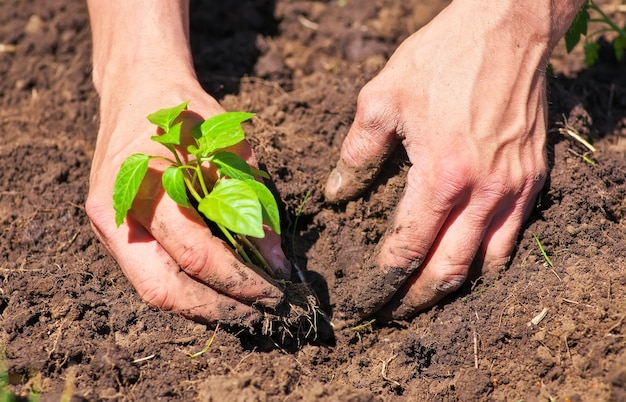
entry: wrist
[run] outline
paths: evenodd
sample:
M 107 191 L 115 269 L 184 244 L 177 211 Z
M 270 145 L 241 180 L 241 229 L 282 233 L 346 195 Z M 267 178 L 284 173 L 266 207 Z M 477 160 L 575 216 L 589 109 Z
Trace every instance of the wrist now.
M 108 85 L 114 86 L 113 90 L 120 90 L 120 84 L 130 84 L 135 80 L 145 81 L 151 74 L 172 72 L 195 76 L 189 43 L 188 22 L 188 2 L 184 0 L 170 0 L 166 1 L 138 0 L 129 1 L 123 0 L 88 0 L 88 4 L 93 38 L 93 80 L 95 88 L 101 96 L 109 91 Z
M 464 21 L 470 19 L 478 31 L 485 35 L 493 36 L 495 40 L 507 46 L 544 48 L 544 57 L 546 61 L 553 48 L 565 33 L 585 0 L 529 0 L 525 1 L 511 0 L 455 0 L 450 7 L 456 7 L 464 17 Z
M 189 19 L 188 0 L 155 1 L 151 0 L 88 0 L 88 4 L 93 40 L 93 80 L 94 86 L 100 96 L 101 116 L 116 116 L 131 108 L 138 113 L 149 113 L 155 110 L 136 110 L 145 107 L 153 107 L 152 103 L 159 103 L 158 108 L 179 103 L 192 97 L 206 96 L 199 84 L 194 70 L 189 41 L 188 23 Z
M 100 100 L 100 111 L 102 115 L 116 115 L 124 109 L 140 107 L 144 105 L 149 108 L 152 103 L 157 103 L 158 108 L 168 107 L 182 102 L 199 93 L 206 95 L 202 89 L 193 70 L 183 64 L 163 63 L 146 59 L 129 66 L 124 62 L 109 64 L 100 81 L 98 92 Z

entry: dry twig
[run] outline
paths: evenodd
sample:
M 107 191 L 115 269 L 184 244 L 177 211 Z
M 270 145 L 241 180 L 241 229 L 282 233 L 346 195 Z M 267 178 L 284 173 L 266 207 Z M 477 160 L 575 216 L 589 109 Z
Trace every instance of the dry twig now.
M 473 338 L 474 358 L 474 366 L 477 370 L 479 368 L 478 351 L 477 335 L 476 330 L 477 329 L 473 328 Z
M 564 341 L 566 348 L 567 353 L 570 361 L 573 363 L 571 352 L 569 347 L 568 342 L 567 335 L 564 336 Z
M 397 381 L 389 378 L 386 373 L 387 367 L 391 361 L 397 357 L 397 354 L 393 354 L 387 361 L 380 359 L 382 363 L 381 375 L 383 379 L 389 382 L 395 386 L 397 387 L 401 387 L 401 384 Z

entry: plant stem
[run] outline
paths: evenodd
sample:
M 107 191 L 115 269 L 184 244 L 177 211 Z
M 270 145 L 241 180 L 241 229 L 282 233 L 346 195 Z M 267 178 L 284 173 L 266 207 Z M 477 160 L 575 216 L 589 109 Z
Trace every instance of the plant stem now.
M 208 196 L 209 192 L 208 190 L 205 182 L 203 176 L 200 163 L 199 162 L 196 166 L 196 172 L 198 179 L 199 182 L 205 197 Z
M 252 260 L 250 258 L 247 254 L 243 247 L 232 235 L 228 229 L 227 229 L 222 225 L 215 222 L 229 242 L 230 242 L 239 254 L 244 260 L 244 261 L 249 263 L 252 264 Z
M 186 169 L 188 170 L 192 170 L 194 173 L 196 170 L 196 166 L 194 165 L 186 164 L 182 164 L 180 165 L 176 165 L 180 168 Z
M 179 164 L 175 161 L 169 158 L 161 156 L 150 156 L 150 159 L 158 159 L 163 160 L 173 165 L 177 165 Z
M 198 203 L 203 199 L 194 188 L 193 184 L 188 177 L 184 177 L 184 180 L 187 188 L 190 193 Z
M 586 43 L 592 42 L 593 37 L 603 34 L 607 32 L 612 32 L 612 28 L 604 28 L 597 31 L 587 34 L 587 38 Z M 605 22 L 604 20 L 600 19 L 593 19 L 595 20 L 590 20 L 590 22 Z
M 271 266 L 267 262 L 263 256 L 250 240 L 249 240 L 247 236 L 239 234 L 239 237 L 246 246 L 250 249 L 261 266 L 271 277 L 276 278 L 276 274 Z
M 174 149 L 173 151 L 172 151 L 175 157 L 177 165 L 179 166 L 183 166 L 183 164 L 178 154 Z
M 600 7 L 596 5 L 594 1 L 589 1 L 589 6 L 603 17 L 603 22 L 610 26 L 616 32 L 623 38 L 626 39 L 626 31 L 625 31 L 615 24 L 608 16 Z

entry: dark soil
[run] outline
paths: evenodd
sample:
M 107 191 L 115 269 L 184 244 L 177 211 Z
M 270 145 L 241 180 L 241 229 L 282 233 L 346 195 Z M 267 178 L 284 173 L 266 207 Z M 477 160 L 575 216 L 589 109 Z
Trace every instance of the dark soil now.
M 301 345 L 283 344 L 277 339 L 220 328 L 207 352 L 191 360 L 187 355 L 203 349 L 216 329 L 144 305 L 92 232 L 83 207 L 98 122 L 98 100 L 90 81 L 90 32 L 83 2 L 48 0 L 0 2 L 0 121 L 3 141 L 0 145 L 0 346 L 11 392 L 23 399 L 36 392 L 42 402 L 72 396 L 74 400 L 237 400 L 244 401 L 497 400 L 626 401 L 626 64 L 617 62 L 607 49 L 596 66 L 585 69 L 579 52 L 566 57 L 561 49 L 552 60 L 556 76 L 550 79 L 550 151 L 552 170 L 538 209 L 522 232 L 510 268 L 494 279 L 471 282 L 454 295 L 409 322 L 342 328 Z M 445 4 L 434 0 L 411 3 L 400 0 L 358 1 L 242 1 L 193 3 L 193 47 L 199 75 L 207 90 L 219 97 L 226 109 L 257 112 L 248 132 L 258 157 L 274 179 L 285 213 L 285 250 L 306 272 L 324 307 L 332 316 L 360 283 L 354 274 L 384 233 L 394 203 L 401 193 L 408 162 L 398 151 L 374 186 L 360 199 L 339 207 L 324 203 L 321 186 L 337 158 L 340 145 L 353 117 L 357 92 L 379 70 L 401 40 L 428 21 Z M 557 129 L 567 123 L 597 146 L 591 163 L 583 161 L 584 147 Z M 548 267 L 532 235 L 538 236 L 555 266 Z M 295 228 L 295 214 L 308 192 L 312 193 Z M 545 308 L 548 314 L 537 325 L 529 323 Z

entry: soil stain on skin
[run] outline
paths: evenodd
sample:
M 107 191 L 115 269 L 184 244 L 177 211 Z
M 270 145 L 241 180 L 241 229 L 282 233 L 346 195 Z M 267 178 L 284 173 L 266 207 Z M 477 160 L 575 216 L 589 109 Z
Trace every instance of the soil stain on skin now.
M 414 269 L 400 267 L 379 267 L 375 264 L 368 264 L 366 268 L 361 268 L 353 270 L 352 274 L 347 276 L 348 280 L 343 281 L 342 286 L 337 287 L 337 296 L 344 295 L 347 297 L 339 302 L 338 306 L 341 310 L 336 313 L 344 321 L 344 325 L 351 324 L 356 325 L 356 321 L 367 318 L 378 311 L 381 307 L 391 299 L 396 290 L 400 289 L 404 283 L 414 270 Z M 377 315 L 377 319 L 382 319 L 382 316 Z M 352 291 L 342 288 L 349 287 Z M 419 262 L 415 265 L 419 268 Z M 358 284 L 363 287 L 355 287 Z
M 557 75 L 549 78 L 549 154 L 551 169 L 539 206 L 520 233 L 510 266 L 491 282 L 469 281 L 457 292 L 410 321 L 334 327 L 333 342 L 306 342 L 284 346 L 279 333 L 271 337 L 221 325 L 209 350 L 192 360 L 187 356 L 204 349 L 216 326 L 196 323 L 177 314 L 152 309 L 142 301 L 94 235 L 83 207 L 98 124 L 98 100 L 91 84 L 90 32 L 84 2 L 50 0 L 43 2 L 5 2 L 0 5 L 0 42 L 16 48 L 0 53 L 0 119 L 5 135 L 0 151 L 0 367 L 7 367 L 9 382 L 0 386 L 23 398 L 39 392 L 42 401 L 59 400 L 69 388 L 75 400 L 217 400 L 228 399 L 280 401 L 529 400 L 624 400 L 626 353 L 626 178 L 626 87 L 625 62 L 615 61 L 610 48 L 603 48 L 600 61 L 592 68 L 583 67 L 581 51 L 567 57 L 560 46 L 550 63 Z M 331 320 L 379 302 L 376 295 L 362 299 L 357 290 L 386 285 L 382 270 L 375 285 L 366 265 L 386 230 L 405 183 L 406 158 L 396 152 L 362 197 L 338 206 L 324 203 L 323 184 L 339 156 L 340 145 L 354 118 L 358 90 L 371 79 L 400 42 L 432 17 L 446 3 L 427 0 L 417 6 L 401 0 L 327 2 L 290 0 L 219 2 L 218 11 L 204 2 L 193 2 L 192 35 L 196 66 L 203 85 L 218 97 L 226 109 L 257 112 L 247 131 L 257 157 L 271 174 L 285 210 L 284 250 L 306 273 Z M 591 153 L 558 129 L 566 123 L 592 142 L 598 151 Z M 547 265 L 532 235 L 537 235 L 554 265 Z M 538 324 L 530 323 L 545 307 L 547 314 Z M 294 218 L 310 190 L 296 227 Z

